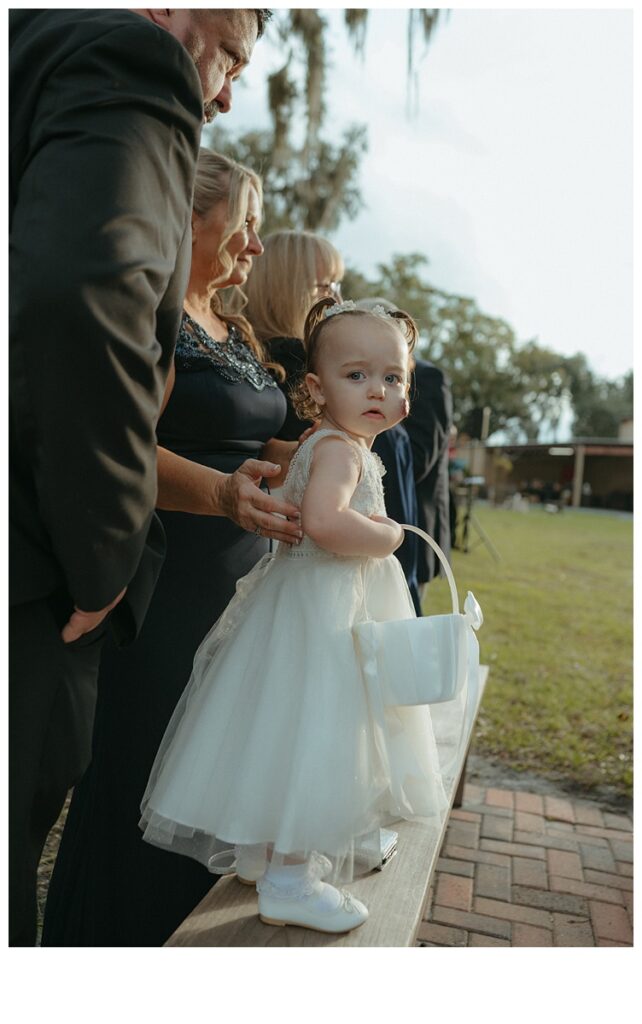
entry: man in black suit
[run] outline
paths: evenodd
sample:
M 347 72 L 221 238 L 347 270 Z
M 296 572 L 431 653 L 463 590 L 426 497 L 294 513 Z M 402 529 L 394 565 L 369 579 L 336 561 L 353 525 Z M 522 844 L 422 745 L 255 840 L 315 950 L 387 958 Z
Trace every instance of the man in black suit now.
M 412 447 L 418 505 L 418 525 L 435 540 L 448 556 L 451 548 L 449 509 L 448 446 L 452 420 L 452 399 L 450 385 L 444 373 L 431 362 L 417 358 L 410 398 L 410 414 L 404 422 Z M 418 580 L 421 585 L 430 582 L 439 572 L 439 563 L 435 553 L 425 544 L 419 543 Z
M 156 497 L 155 429 L 174 348 L 189 269 L 191 197 L 202 122 L 231 107 L 231 83 L 247 63 L 268 12 L 261 10 L 17 10 L 10 13 L 10 549 L 10 945 L 33 945 L 36 938 L 36 870 L 44 842 L 69 790 L 89 761 L 99 655 L 108 612 L 120 643 L 133 639 L 145 613 L 163 556 L 164 538 L 153 511 Z M 240 485 L 237 479 L 226 493 L 232 507 Z

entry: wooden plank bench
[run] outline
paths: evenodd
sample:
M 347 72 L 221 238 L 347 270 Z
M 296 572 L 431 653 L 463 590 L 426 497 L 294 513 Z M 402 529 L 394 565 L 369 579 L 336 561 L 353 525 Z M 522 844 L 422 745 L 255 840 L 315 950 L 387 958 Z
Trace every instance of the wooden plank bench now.
M 253 886 L 241 885 L 234 876 L 226 876 L 217 883 L 167 941 L 165 946 L 296 946 L 300 947 L 341 946 L 365 947 L 378 946 L 410 946 L 414 944 L 448 823 L 448 814 L 441 829 L 418 822 L 398 822 L 393 826 L 399 835 L 397 854 L 379 871 L 374 871 L 350 885 L 350 891 L 368 906 L 370 915 L 365 924 L 347 934 L 335 936 L 291 926 L 280 927 L 263 924 L 258 917 L 256 892 Z M 489 670 L 482 665 L 478 700 L 464 747 L 465 755 L 451 785 L 450 806 L 461 804 L 467 755 Z

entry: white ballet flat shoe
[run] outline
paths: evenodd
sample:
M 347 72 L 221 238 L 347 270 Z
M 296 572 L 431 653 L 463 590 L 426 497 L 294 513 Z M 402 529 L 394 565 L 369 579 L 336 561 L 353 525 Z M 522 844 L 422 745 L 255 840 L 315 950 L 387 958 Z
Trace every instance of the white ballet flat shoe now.
M 255 885 L 265 872 L 266 865 L 264 859 L 253 860 L 241 853 L 235 864 L 237 879 L 243 885 Z M 315 851 L 311 854 L 310 863 L 311 877 L 320 880 L 326 877 L 332 869 L 331 861 L 323 855 Z
M 259 890 L 258 903 L 259 917 L 262 923 L 279 926 L 293 925 L 325 933 L 338 934 L 346 933 L 360 926 L 367 920 L 369 913 L 365 905 L 343 889 L 337 890 L 341 898 L 338 906 L 334 909 L 328 909 L 323 904 L 322 897 L 324 889 L 329 888 L 326 883 L 319 882 L 314 892 L 294 898 L 277 897 Z

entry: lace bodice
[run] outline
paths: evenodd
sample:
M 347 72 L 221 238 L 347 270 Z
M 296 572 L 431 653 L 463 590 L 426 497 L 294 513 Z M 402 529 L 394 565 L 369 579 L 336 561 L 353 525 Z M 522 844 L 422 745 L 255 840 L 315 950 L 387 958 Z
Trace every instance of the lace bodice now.
M 340 430 L 322 429 L 317 431 L 301 445 L 293 458 L 283 487 L 282 498 L 300 507 L 308 480 L 315 446 L 323 437 L 332 436 L 342 437 L 359 463 L 360 477 L 350 502 L 350 507 L 366 516 L 386 514 L 382 479 L 385 469 L 378 455 L 360 446 Z M 292 554 L 303 554 L 322 551 L 309 537 L 304 537 L 298 547 L 290 549 Z

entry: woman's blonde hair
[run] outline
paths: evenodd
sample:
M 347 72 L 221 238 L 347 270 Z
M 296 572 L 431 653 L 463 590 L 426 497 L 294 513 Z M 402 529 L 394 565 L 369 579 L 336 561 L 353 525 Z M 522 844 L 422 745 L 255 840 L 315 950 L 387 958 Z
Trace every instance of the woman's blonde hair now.
M 235 264 L 226 249 L 231 237 L 243 228 L 247 215 L 249 191 L 251 186 L 256 190 L 261 208 L 263 201 L 262 179 L 252 170 L 226 156 L 203 147 L 199 151 L 196 170 L 193 203 L 193 212 L 200 217 L 206 217 L 217 203 L 227 200 L 227 214 L 225 231 L 221 239 L 217 256 L 221 269 L 218 281 L 223 282 L 228 278 Z M 215 314 L 227 323 L 235 325 L 254 354 L 263 365 L 274 370 L 279 378 L 284 379 L 284 371 L 279 364 L 269 362 L 263 346 L 258 340 L 248 320 L 241 312 L 247 301 L 241 289 L 237 285 L 229 288 L 225 303 L 217 289 L 210 303 Z
M 315 289 L 318 282 L 318 266 L 323 267 L 323 276 L 332 281 L 340 280 L 344 273 L 344 263 L 339 253 L 329 241 L 309 231 L 282 230 L 270 234 L 264 241 L 264 254 L 252 269 L 245 287 L 248 302 L 246 311 L 258 338 L 264 341 L 277 337 L 303 338 L 306 315 L 315 300 Z
M 304 329 L 304 344 L 306 356 L 306 364 L 305 369 L 292 389 L 290 397 L 297 416 L 303 420 L 317 420 L 323 412 L 310 395 L 305 379 L 306 374 L 316 372 L 322 333 L 328 322 L 337 323 L 335 318 L 381 316 L 366 309 L 355 308 L 346 310 L 328 317 L 327 310 L 339 304 L 335 298 L 325 297 L 318 301 L 310 310 L 306 318 Z M 419 335 L 416 323 L 409 314 L 389 304 L 391 308 L 385 311 L 385 316 L 392 320 L 404 336 L 411 354 L 418 340 Z M 414 362 L 411 355 L 411 368 Z

